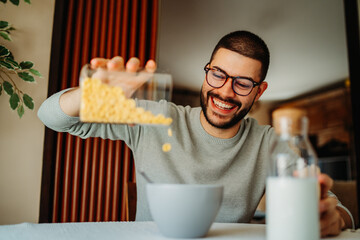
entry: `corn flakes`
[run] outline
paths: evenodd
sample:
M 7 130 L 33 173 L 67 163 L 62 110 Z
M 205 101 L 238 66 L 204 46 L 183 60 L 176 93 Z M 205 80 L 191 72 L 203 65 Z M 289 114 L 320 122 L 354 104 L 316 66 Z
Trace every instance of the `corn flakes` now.
M 82 83 L 82 91 L 80 113 L 80 120 L 84 122 L 116 123 L 139 124 L 156 124 L 169 125 L 173 122 L 171 118 L 167 118 L 162 114 L 155 115 L 151 112 L 140 107 L 136 107 L 135 99 L 126 98 L 124 93 L 121 87 L 108 86 L 108 85 L 102 83 L 101 80 L 97 79 L 86 78 Z
M 171 144 L 169 143 L 165 143 L 164 145 L 163 143 L 162 150 L 164 152 L 169 152 L 171 149 Z

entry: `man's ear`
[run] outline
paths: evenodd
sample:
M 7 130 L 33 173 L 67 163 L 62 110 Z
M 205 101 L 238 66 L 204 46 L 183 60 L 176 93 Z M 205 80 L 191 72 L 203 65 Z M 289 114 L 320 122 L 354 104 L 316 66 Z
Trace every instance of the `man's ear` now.
M 258 100 L 263 93 L 264 93 L 268 86 L 268 83 L 265 81 L 264 81 L 259 85 L 257 93 L 255 100 L 255 101 L 259 101 Z

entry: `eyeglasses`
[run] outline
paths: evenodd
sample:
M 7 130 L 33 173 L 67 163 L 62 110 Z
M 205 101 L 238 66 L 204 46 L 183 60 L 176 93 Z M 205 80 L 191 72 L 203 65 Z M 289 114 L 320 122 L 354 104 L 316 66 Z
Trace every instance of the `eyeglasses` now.
M 213 67 L 209 67 L 210 62 L 209 64 L 208 62 L 204 68 L 206 75 L 206 80 L 209 85 L 214 88 L 220 88 L 225 85 L 226 82 L 229 78 L 232 79 L 232 88 L 234 92 L 238 95 L 242 96 L 246 96 L 250 94 L 253 88 L 260 85 L 260 83 L 256 82 L 250 78 L 237 76 L 236 77 L 228 75 L 226 72 L 219 68 Z

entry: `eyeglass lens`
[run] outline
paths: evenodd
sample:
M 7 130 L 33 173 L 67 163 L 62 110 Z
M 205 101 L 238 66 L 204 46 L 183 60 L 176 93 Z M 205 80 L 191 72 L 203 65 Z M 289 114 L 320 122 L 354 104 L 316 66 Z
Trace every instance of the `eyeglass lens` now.
M 219 88 L 223 86 L 228 77 L 226 74 L 218 70 L 209 68 L 207 76 L 207 80 L 209 84 L 210 85 L 215 88 Z M 254 85 L 250 80 L 242 78 L 233 78 L 233 82 L 232 83 L 233 89 L 237 94 L 242 95 L 248 95 L 251 91 Z

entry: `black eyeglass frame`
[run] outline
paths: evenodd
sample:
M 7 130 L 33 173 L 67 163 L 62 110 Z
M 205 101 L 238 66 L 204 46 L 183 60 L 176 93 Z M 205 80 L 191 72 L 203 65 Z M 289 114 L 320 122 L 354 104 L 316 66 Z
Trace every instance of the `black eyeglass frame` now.
M 206 80 L 209 85 L 214 88 L 219 88 L 223 87 L 229 78 L 232 80 L 232 88 L 234 92 L 238 95 L 243 96 L 248 96 L 252 91 L 255 87 L 261 85 L 261 82 L 259 83 L 250 78 L 247 77 L 233 76 L 228 75 L 225 71 L 221 69 L 216 67 L 217 68 L 208 67 L 210 64 L 210 62 L 205 65 L 204 70 L 206 74 Z M 208 71 L 213 70 L 213 69 L 222 72 L 226 77 L 226 78 L 221 86 L 217 87 L 214 86 L 209 83 L 208 78 Z M 248 94 L 245 95 L 237 93 L 234 88 L 234 84 L 236 79 L 245 79 L 250 81 L 253 85 L 251 89 Z

